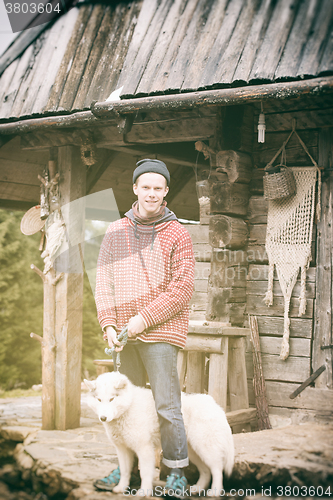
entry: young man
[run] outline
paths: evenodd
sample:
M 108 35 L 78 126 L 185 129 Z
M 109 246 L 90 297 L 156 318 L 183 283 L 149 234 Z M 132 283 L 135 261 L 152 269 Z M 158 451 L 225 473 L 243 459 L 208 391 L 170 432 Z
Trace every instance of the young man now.
M 129 340 L 125 348 L 115 347 L 121 354 L 121 371 L 136 385 L 145 386 L 147 372 L 154 399 L 160 425 L 163 461 L 172 471 L 167 479 L 166 489 L 185 489 L 187 482 L 181 470 L 188 465 L 187 442 L 181 410 L 180 390 L 177 369 L 177 356 L 179 349 L 185 347 L 189 318 L 189 302 L 193 292 L 194 274 L 194 261 L 192 241 L 188 232 L 178 221 L 174 213 L 167 208 L 164 199 L 169 189 L 170 175 L 165 163 L 155 159 L 145 159 L 138 162 L 133 175 L 133 190 L 138 199 L 124 217 L 110 225 L 102 243 L 99 256 L 95 297 L 99 322 L 110 347 L 119 345 L 116 337 L 127 323 Z M 105 478 L 94 483 L 96 487 L 111 490 L 120 480 L 119 468 Z

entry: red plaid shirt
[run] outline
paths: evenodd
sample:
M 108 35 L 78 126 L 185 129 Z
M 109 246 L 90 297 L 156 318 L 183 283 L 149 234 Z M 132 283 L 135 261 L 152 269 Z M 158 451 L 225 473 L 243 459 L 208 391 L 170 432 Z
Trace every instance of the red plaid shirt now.
M 152 226 L 140 225 L 135 226 L 134 222 L 125 217 L 111 224 L 108 229 L 101 246 L 98 262 L 95 299 L 100 327 L 114 326 L 118 333 L 133 315 L 140 314 L 148 328 L 137 337 L 144 342 L 167 342 L 183 348 L 185 346 L 189 319 L 189 303 L 193 292 L 194 278 L 194 259 L 192 242 L 189 233 L 179 222 L 174 220 L 155 225 L 154 231 Z

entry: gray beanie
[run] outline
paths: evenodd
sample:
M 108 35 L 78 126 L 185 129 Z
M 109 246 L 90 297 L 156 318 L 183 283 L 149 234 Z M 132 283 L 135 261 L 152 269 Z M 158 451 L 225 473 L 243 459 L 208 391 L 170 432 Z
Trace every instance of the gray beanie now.
M 133 176 L 133 185 L 139 176 L 145 173 L 156 173 L 160 174 L 165 177 L 168 186 L 170 183 L 170 174 L 165 163 L 159 160 L 155 159 L 143 159 L 136 163 L 137 167 L 134 171 Z

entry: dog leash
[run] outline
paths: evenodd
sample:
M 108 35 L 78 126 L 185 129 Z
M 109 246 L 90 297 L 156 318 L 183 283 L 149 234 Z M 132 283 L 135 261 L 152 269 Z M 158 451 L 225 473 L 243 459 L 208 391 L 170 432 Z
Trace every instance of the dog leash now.
M 120 356 L 120 352 L 115 352 L 115 347 L 119 347 L 118 346 L 114 346 L 110 348 L 105 348 L 105 353 L 110 356 L 112 355 L 114 364 L 115 367 L 118 372 L 121 365 Z M 117 341 L 119 342 L 121 346 L 125 346 L 127 344 L 128 336 L 128 330 L 127 325 L 125 325 L 122 330 L 117 337 Z

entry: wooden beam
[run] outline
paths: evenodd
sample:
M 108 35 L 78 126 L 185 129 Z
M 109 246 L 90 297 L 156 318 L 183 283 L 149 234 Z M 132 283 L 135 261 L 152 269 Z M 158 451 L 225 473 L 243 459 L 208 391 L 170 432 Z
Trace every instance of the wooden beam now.
M 324 95 L 333 91 L 333 77 L 328 77 L 316 78 L 307 80 L 290 82 L 283 82 L 272 84 L 257 85 L 234 88 L 192 92 L 187 93 L 129 99 L 125 99 L 115 102 L 98 102 L 93 104 L 91 108 L 92 112 L 97 116 L 103 118 L 118 113 L 126 114 L 141 111 L 165 109 L 179 110 L 182 109 L 213 105 L 230 105 L 275 99 L 284 99 L 300 98 L 306 95 Z
M 268 281 L 269 266 L 267 265 L 254 264 L 250 264 L 248 268 L 248 272 L 247 281 Z M 306 274 L 306 279 L 307 283 L 315 283 L 316 279 L 316 267 L 308 267 Z M 274 271 L 274 281 L 278 280 L 276 269 Z M 250 287 L 247 293 L 251 293 L 252 289 Z
M 258 316 L 257 319 L 260 333 L 264 335 L 275 336 L 282 336 L 284 328 L 284 321 L 283 317 Z M 290 336 L 303 339 L 312 339 L 312 319 L 294 318 L 290 318 Z
M 134 123 L 130 131 L 126 136 L 126 144 L 124 141 L 123 136 L 119 133 L 116 125 L 100 127 L 98 133 L 97 147 L 102 148 L 114 145 L 147 144 L 172 143 L 177 142 L 189 142 L 202 139 L 203 140 L 210 138 L 214 135 L 216 126 L 216 120 L 215 116 L 205 116 L 200 118 L 196 116 L 188 117 L 184 117 L 180 116 L 172 120 L 168 119 L 164 120 L 143 121 Z
M 256 408 L 248 408 L 246 409 L 236 410 L 226 413 L 226 415 L 229 425 L 232 427 L 238 424 L 243 424 L 251 422 L 255 422 L 257 418 L 257 412 Z
M 267 354 L 279 356 L 281 347 L 281 336 L 271 336 L 265 335 L 260 332 L 260 350 L 262 355 Z M 290 339 L 290 345 L 293 355 L 299 357 L 303 357 L 310 358 L 311 354 L 311 342 L 310 338 L 294 338 L 294 337 Z M 247 338 L 247 348 L 249 353 L 252 353 L 252 347 L 249 338 Z M 274 320 L 276 318 L 271 318 Z
M 187 337 L 186 344 L 184 348 L 187 351 L 193 351 L 222 354 L 225 354 L 224 346 L 224 338 L 220 337 L 200 335 L 197 334 L 193 335 L 189 334 Z
M 299 384 L 287 382 L 275 381 L 266 381 L 266 388 L 269 407 L 276 407 L 300 409 L 315 410 L 318 415 L 328 413 L 332 416 L 333 414 L 333 391 L 328 389 L 323 389 L 312 387 L 308 387 L 294 399 L 290 399 L 290 394 L 298 388 Z M 250 383 L 252 386 L 252 379 Z
M 290 131 L 290 126 L 292 120 L 296 120 L 297 126 L 297 130 L 316 129 L 326 128 L 331 126 L 333 113 L 332 104 L 325 100 L 321 107 L 316 104 L 315 98 L 310 101 L 304 102 L 301 109 L 293 109 L 292 103 L 287 110 L 279 109 L 280 110 L 275 109 L 273 113 L 265 109 L 266 134 L 269 134 L 269 139 L 270 141 L 272 136 L 271 132 L 275 133 L 285 131 Z M 258 110 L 255 119 L 255 123 L 258 123 L 258 115 L 260 111 Z
M 83 291 L 83 269 L 80 254 L 79 245 L 77 244 L 59 256 L 56 262 L 57 274 L 64 270 L 64 276 L 56 285 L 56 342 L 57 346 L 56 357 L 56 408 L 55 423 L 56 429 L 61 430 L 78 427 L 80 423 L 81 364 L 82 354 L 82 313 Z M 59 185 L 60 200 L 61 206 L 69 204 L 63 212 L 69 241 L 76 242 L 84 239 L 84 209 L 80 210 L 69 203 L 86 195 L 86 168 L 81 161 L 79 148 L 71 146 L 59 147 L 58 154 L 58 169 L 61 181 Z
M 29 183 L 4 182 L 0 181 L 0 197 L 5 200 L 16 200 L 31 203 L 30 207 L 36 205 L 40 203 L 40 185 L 33 185 Z
M 44 117 L 40 118 L 34 118 L 5 123 L 0 124 L 0 135 L 18 135 L 38 131 L 54 130 L 64 128 L 77 127 L 81 128 L 90 127 L 96 124 L 102 125 L 103 121 L 100 120 L 89 111 L 70 114 Z
M 286 361 L 282 362 L 278 354 L 270 354 L 262 353 L 262 361 L 263 371 L 266 382 L 270 380 L 301 383 L 310 376 L 310 357 L 299 356 L 291 350 L 291 354 Z M 248 352 L 246 356 L 247 375 L 249 379 L 253 379 L 254 374 L 253 369 L 253 364 L 252 353 Z M 281 347 L 281 338 L 279 342 Z
M 22 201 L 16 200 L 0 199 L 0 208 L 11 210 L 26 211 L 28 210 L 37 203 Z
M 188 332 L 193 334 L 212 335 L 219 335 L 231 337 L 244 337 L 249 336 L 250 332 L 249 328 L 246 328 L 230 326 L 231 324 L 214 321 L 209 322 L 204 320 L 190 320 Z
M 253 175 L 250 186 L 255 188 L 256 191 L 259 190 L 259 182 L 262 182 L 264 173 L 264 169 L 267 164 L 272 158 L 281 145 L 287 138 L 290 133 L 290 130 L 286 131 L 280 131 L 270 134 L 266 142 L 259 147 L 255 145 L 255 149 L 253 152 L 253 164 L 257 167 L 252 171 Z M 286 147 L 286 154 L 288 165 L 303 167 L 304 165 L 308 165 L 309 159 L 308 155 L 298 142 L 297 137 L 292 137 Z M 314 159 L 318 162 L 318 134 L 317 130 L 303 130 L 301 136 L 302 140 L 306 145 L 309 152 Z
M 134 156 L 143 157 L 155 157 L 162 160 L 166 162 L 166 164 L 170 163 L 192 168 L 197 166 L 198 170 L 200 168 L 207 168 L 206 164 L 200 162 L 196 162 L 195 155 L 193 155 L 193 159 L 188 155 L 186 150 L 184 155 L 180 155 L 177 150 L 174 154 L 175 148 L 174 146 L 171 151 L 169 146 L 164 146 L 160 143 L 158 144 L 142 145 L 138 144 L 134 145 L 125 145 L 121 146 L 117 145 L 113 145 L 109 146 L 109 149 L 122 153 L 126 153 Z M 181 146 L 183 145 L 175 145 L 177 146 Z M 165 151 L 167 147 L 168 151 Z
M 250 193 L 247 185 L 227 182 L 220 182 L 213 179 L 210 183 L 210 191 L 211 213 L 217 213 L 246 216 Z
M 54 129 L 64 127 L 88 127 L 95 124 L 104 125 L 99 117 L 104 116 L 106 120 L 113 119 L 120 114 L 131 114 L 137 111 L 160 110 L 171 110 L 192 109 L 211 106 L 231 106 L 236 104 L 276 100 L 286 101 L 290 99 L 299 99 L 305 96 L 325 96 L 333 93 L 333 77 L 329 76 L 291 82 L 281 82 L 273 84 L 268 84 L 195 92 L 129 99 L 125 99 L 115 102 L 106 102 L 94 103 L 91 107 L 92 111 L 79 112 L 66 115 L 36 118 L 0 124 L 0 134 L 8 135 L 29 132 L 33 130 L 44 130 L 48 128 Z
M 274 301 L 272 306 L 268 306 L 264 303 L 264 299 L 265 295 L 251 295 L 247 294 L 247 310 L 248 314 L 259 316 L 277 316 L 284 317 L 284 299 L 282 296 L 274 297 Z M 292 296 L 290 304 L 289 318 L 298 318 L 299 310 L 299 299 Z M 313 299 L 306 299 L 306 311 L 302 318 L 313 318 L 313 308 L 314 306 Z
M 45 131 L 35 131 L 21 135 L 21 150 L 41 150 L 68 145 L 74 145 L 81 146 L 86 140 L 91 141 L 92 137 L 92 131 L 88 129 L 66 130 L 50 130 L 46 128 Z
M 216 156 L 216 164 L 219 169 L 224 172 L 227 173 L 229 182 L 234 182 L 249 183 L 252 177 L 252 156 L 238 151 L 230 150 L 225 151 L 219 151 Z
M 209 243 L 214 248 L 241 249 L 246 245 L 248 237 L 248 229 L 247 225 L 243 219 L 232 217 L 225 215 L 219 214 L 210 217 L 209 226 Z
M 251 196 L 249 202 L 247 217 L 247 220 L 252 224 L 267 224 L 268 206 L 268 200 L 265 199 L 264 196 Z
M 103 174 L 108 167 L 112 164 L 113 160 L 117 157 L 119 153 L 112 151 L 105 150 L 100 152 L 100 160 L 94 165 L 89 168 L 87 172 L 86 187 L 86 194 L 89 194 L 97 182 Z
M 168 153 L 160 143 L 147 145 L 141 144 L 132 145 L 124 144 L 112 144 L 103 145 L 106 150 L 119 152 L 139 157 L 155 157 L 165 161 L 167 165 L 170 163 L 186 167 L 202 169 L 207 169 L 207 165 L 201 162 L 197 162 L 195 158 L 195 153 L 193 147 L 193 160 L 188 153 L 189 146 L 181 156 L 177 151 L 174 155 L 174 146 L 171 151 L 168 145 Z M 76 145 L 80 146 L 85 139 L 90 137 L 95 132 L 92 130 L 78 130 L 65 133 L 57 130 L 57 133 L 45 132 L 41 134 L 37 132 L 22 135 L 21 140 L 21 150 L 46 150 L 52 147 L 57 147 L 65 145 Z M 100 145 L 96 139 L 97 146 L 100 150 Z M 96 134 L 98 137 L 98 128 Z M 120 138 L 117 135 L 117 140 Z
M 197 139 L 206 139 L 210 137 L 214 134 L 215 126 L 215 115 L 201 118 L 196 116 L 182 118 L 181 116 L 174 120 L 166 119 L 138 122 L 134 123 L 131 129 L 126 135 L 126 141 L 125 143 L 123 135 L 119 133 L 116 123 L 109 122 L 103 126 L 88 129 L 82 128 L 78 128 L 68 131 L 56 129 L 53 130 L 47 127 L 42 131 L 40 130 L 30 131 L 21 136 L 21 147 L 25 150 L 38 149 L 43 150 L 52 147 L 57 147 L 70 144 L 80 146 L 86 140 L 90 140 L 93 136 L 95 145 L 99 148 L 104 148 L 115 149 L 115 147 L 127 148 L 131 154 L 139 154 L 140 156 L 147 151 L 147 144 L 155 144 L 175 142 L 191 142 Z M 191 161 L 184 157 L 182 163 L 191 166 L 195 166 L 195 160 Z M 145 144 L 138 150 L 130 149 L 131 144 L 136 145 Z

